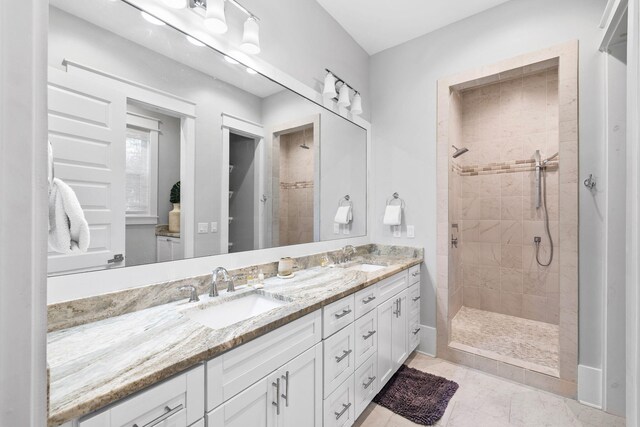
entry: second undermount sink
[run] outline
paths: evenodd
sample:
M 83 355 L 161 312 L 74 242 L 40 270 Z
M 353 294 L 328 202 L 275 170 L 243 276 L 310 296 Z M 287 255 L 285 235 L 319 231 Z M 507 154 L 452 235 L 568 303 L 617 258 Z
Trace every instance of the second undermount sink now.
M 287 304 L 287 302 L 283 301 L 260 294 L 252 292 L 232 299 L 217 301 L 212 304 L 207 304 L 186 310 L 184 314 L 191 319 L 203 325 L 213 329 L 221 329 L 236 323 L 252 318 L 269 311 Z
M 355 270 L 369 273 L 370 272 L 375 272 L 386 268 L 386 266 L 372 264 L 362 263 L 363 264 L 358 264 L 351 267 L 348 269 Z

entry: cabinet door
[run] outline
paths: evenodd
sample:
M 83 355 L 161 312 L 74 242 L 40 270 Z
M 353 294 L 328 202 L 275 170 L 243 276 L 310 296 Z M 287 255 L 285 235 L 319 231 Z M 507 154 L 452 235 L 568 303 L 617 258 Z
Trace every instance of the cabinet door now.
M 392 338 L 393 342 L 392 349 L 392 356 L 394 367 L 394 373 L 404 362 L 408 356 L 408 315 L 409 307 L 407 303 L 407 291 L 405 290 L 392 299 L 396 300 L 397 297 L 397 305 L 392 319 L 393 323 L 392 330 Z
M 275 423 L 278 409 L 276 405 L 280 402 L 280 410 L 282 410 L 282 400 L 278 400 L 277 390 L 282 390 L 280 380 L 274 373 L 268 377 L 263 379 L 258 382 L 208 414 L 208 418 L 207 425 L 211 427 L 275 427 Z
M 281 414 L 278 418 L 278 427 L 322 427 L 322 404 L 323 400 L 322 391 L 322 344 L 318 344 L 293 360 L 279 370 L 281 385 Z
M 380 387 L 384 386 L 395 371 L 392 353 L 392 349 L 394 344 L 392 339 L 395 313 L 397 302 L 397 297 L 390 299 L 379 305 L 377 309 L 378 321 L 378 348 L 377 352 L 378 364 L 378 376 Z

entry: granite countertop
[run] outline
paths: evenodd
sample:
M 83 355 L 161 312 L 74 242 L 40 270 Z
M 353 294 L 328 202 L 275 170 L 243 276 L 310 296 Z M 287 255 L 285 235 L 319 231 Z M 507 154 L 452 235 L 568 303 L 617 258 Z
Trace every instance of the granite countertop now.
M 264 288 L 242 287 L 232 294 L 223 293 L 215 301 L 206 296 L 197 303 L 189 303 L 183 300 L 49 333 L 47 350 L 51 376 L 49 426 L 56 426 L 94 411 L 260 336 L 329 304 L 421 262 L 423 258 L 368 255 L 360 258 L 356 261 L 387 266 L 383 269 L 367 273 L 343 267 L 315 267 L 300 271 L 291 279 L 268 278 L 264 282 Z M 217 330 L 206 327 L 186 316 L 184 311 L 199 306 L 208 306 L 252 292 L 268 295 L 287 303 L 260 315 Z
M 155 229 L 155 233 L 156 237 L 163 237 L 180 238 L 180 232 L 173 232 L 169 231 L 169 226 L 165 224 L 161 225 L 156 225 Z

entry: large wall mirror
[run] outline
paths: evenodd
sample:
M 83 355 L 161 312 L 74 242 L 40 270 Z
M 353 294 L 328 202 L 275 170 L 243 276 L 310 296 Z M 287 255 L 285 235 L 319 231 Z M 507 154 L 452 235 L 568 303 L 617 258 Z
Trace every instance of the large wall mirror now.
M 171 27 L 151 18 L 126 2 L 105 0 L 51 0 L 49 35 L 49 149 L 51 161 L 49 275 L 57 275 L 100 270 L 367 235 L 367 130 L 282 86 Z M 88 229 L 82 227 L 81 217 L 85 217 Z

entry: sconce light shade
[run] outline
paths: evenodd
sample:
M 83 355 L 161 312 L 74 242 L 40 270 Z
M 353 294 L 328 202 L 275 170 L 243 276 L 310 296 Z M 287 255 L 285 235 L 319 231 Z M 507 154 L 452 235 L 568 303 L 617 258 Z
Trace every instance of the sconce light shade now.
M 350 109 L 351 113 L 355 115 L 359 115 L 362 114 L 362 103 L 361 96 L 360 94 L 356 92 L 354 96 L 352 104 Z
M 206 7 L 206 14 L 204 22 L 205 26 L 213 32 L 218 34 L 222 34 L 227 32 L 228 28 L 226 21 L 225 10 L 225 0 L 207 0 Z
M 244 29 L 242 41 L 241 45 L 241 49 L 245 52 L 249 54 L 257 54 L 261 52 L 259 37 L 259 25 L 256 18 L 251 16 L 244 22 Z
M 336 97 L 337 93 L 335 88 L 336 82 L 336 80 L 333 74 L 329 72 L 326 76 L 324 82 L 323 96 L 327 99 L 331 99 Z
M 168 6 L 175 9 L 182 9 L 187 7 L 188 5 L 188 0 L 163 0 L 164 3 Z
M 349 87 L 345 84 L 343 84 L 340 89 L 339 94 L 338 102 L 338 106 L 343 107 L 348 107 L 351 103 L 349 97 Z

